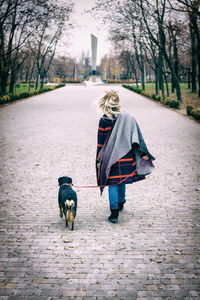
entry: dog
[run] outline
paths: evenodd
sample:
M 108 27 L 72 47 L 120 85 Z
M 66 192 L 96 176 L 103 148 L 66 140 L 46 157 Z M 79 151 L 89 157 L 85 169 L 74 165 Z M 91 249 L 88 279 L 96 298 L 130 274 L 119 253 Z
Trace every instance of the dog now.
M 70 224 L 70 229 L 73 230 L 74 230 L 74 220 L 76 216 L 77 204 L 77 196 L 76 192 L 72 189 L 72 178 L 65 176 L 58 178 L 58 183 L 60 187 L 59 189 L 58 196 L 58 203 L 60 211 L 60 218 L 63 218 L 63 213 L 65 216 L 66 228 L 68 225 L 69 222 Z M 70 222 L 71 220 L 71 224 Z

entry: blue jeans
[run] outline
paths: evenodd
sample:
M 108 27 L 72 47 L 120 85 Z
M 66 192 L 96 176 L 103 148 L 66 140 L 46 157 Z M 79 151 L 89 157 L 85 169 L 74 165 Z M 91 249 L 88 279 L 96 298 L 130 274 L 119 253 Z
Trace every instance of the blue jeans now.
M 110 208 L 111 210 L 118 209 L 118 203 L 124 203 L 126 202 L 125 197 L 125 184 L 118 184 L 120 185 L 113 186 L 109 186 L 108 189 L 109 196 Z

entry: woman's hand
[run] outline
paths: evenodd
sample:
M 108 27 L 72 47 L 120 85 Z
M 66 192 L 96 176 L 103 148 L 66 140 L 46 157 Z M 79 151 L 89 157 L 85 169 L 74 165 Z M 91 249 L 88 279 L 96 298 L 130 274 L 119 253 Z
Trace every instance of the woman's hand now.
M 101 167 L 100 166 L 100 163 L 97 163 L 97 168 Z
M 150 159 L 148 155 L 146 155 L 142 157 L 142 159 L 147 160 L 149 160 Z

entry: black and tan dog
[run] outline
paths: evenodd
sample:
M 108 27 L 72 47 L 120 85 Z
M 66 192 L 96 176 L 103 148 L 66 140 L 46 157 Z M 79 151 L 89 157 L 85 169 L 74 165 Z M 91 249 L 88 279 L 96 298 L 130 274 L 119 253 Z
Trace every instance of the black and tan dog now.
M 65 177 L 61 177 L 58 179 L 59 187 L 60 185 L 58 196 L 58 203 L 60 210 L 60 217 L 62 218 L 64 213 L 65 217 L 66 225 L 67 227 L 69 222 L 70 224 L 70 229 L 73 230 L 74 228 L 74 220 L 76 215 L 77 205 L 77 196 L 76 192 L 72 189 L 72 180 L 70 177 L 64 176 Z M 71 220 L 71 224 L 70 222 Z

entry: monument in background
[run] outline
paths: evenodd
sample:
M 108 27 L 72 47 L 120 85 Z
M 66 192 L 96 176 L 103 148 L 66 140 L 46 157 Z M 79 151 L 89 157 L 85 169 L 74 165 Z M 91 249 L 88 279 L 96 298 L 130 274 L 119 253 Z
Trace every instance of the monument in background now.
M 95 83 L 96 79 L 96 72 L 97 74 L 96 68 L 97 52 L 97 37 L 92 34 L 91 35 L 91 44 L 92 60 L 92 78 Z

